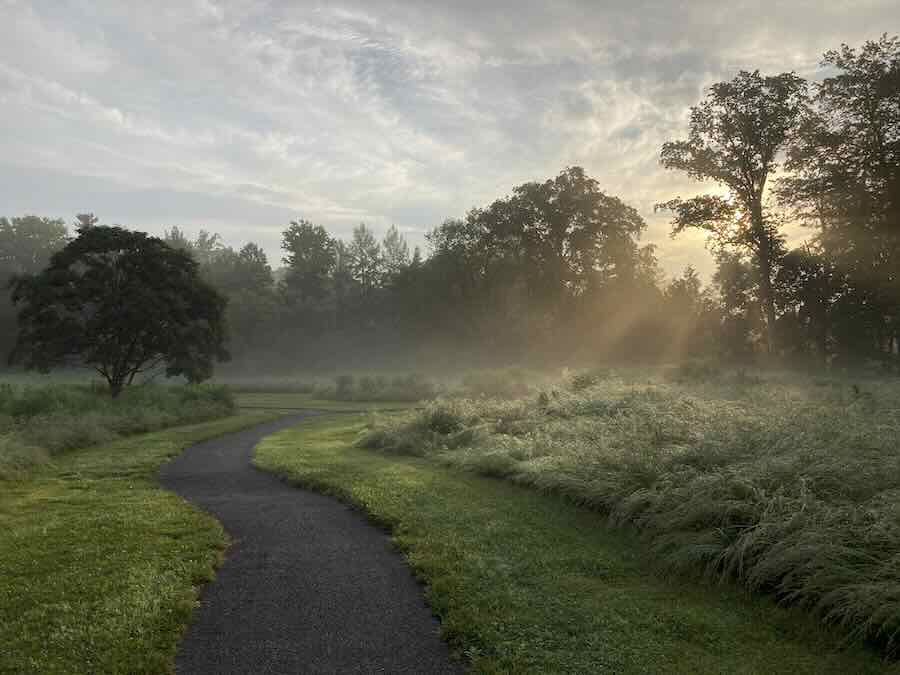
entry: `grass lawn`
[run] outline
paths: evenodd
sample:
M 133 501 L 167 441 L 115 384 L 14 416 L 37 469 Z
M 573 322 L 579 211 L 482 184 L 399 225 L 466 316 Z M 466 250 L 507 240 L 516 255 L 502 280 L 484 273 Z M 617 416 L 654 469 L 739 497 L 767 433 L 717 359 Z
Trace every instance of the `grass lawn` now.
M 415 407 L 420 404 L 400 401 L 394 402 L 341 401 L 321 399 L 307 393 L 276 392 L 239 392 L 234 395 L 239 408 L 246 410 L 264 410 L 283 411 L 311 409 L 347 412 L 361 412 L 379 410 L 403 410 Z
M 58 456 L 24 480 L 0 482 L 0 673 L 91 673 L 161 673 L 170 671 L 178 640 L 193 608 L 198 584 L 209 579 L 228 541 L 219 523 L 158 486 L 156 478 L 160 464 L 195 442 L 257 424 L 273 417 L 271 413 L 256 412 L 135 437 Z
M 306 486 L 336 495 L 356 505 L 390 529 L 415 570 L 428 585 L 427 596 L 436 614 L 441 617 L 445 637 L 481 673 L 772 673 L 854 673 L 899 672 L 896 664 L 885 663 L 875 654 L 857 646 L 838 652 L 838 638 L 802 612 L 780 608 L 765 598 L 754 597 L 738 587 L 664 576 L 639 539 L 624 531 L 607 529 L 598 514 L 527 488 L 441 466 L 433 460 L 377 454 L 352 446 L 365 421 L 361 414 L 315 419 L 265 439 L 257 450 L 256 463 Z

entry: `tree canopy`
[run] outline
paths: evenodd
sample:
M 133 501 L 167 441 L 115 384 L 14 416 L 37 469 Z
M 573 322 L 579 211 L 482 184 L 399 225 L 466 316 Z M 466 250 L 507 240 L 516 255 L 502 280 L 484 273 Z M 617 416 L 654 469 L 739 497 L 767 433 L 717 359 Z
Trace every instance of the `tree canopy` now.
M 226 360 L 224 315 L 225 299 L 211 286 L 200 278 L 197 263 L 185 252 L 171 248 L 160 239 L 117 227 L 81 226 L 75 239 L 51 257 L 48 267 L 36 274 L 19 275 L 13 282 L 12 300 L 18 307 L 19 334 L 11 359 L 44 373 L 60 365 L 84 365 L 92 368 L 107 380 L 114 397 L 139 375 L 163 369 L 167 376 L 183 376 L 195 383 L 211 376 L 214 360 Z

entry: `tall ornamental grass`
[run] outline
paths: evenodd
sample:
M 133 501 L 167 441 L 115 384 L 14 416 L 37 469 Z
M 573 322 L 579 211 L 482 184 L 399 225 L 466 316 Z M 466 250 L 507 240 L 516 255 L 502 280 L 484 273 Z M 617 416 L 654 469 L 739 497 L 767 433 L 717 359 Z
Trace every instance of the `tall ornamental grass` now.
M 638 528 L 663 564 L 674 570 L 702 570 L 715 578 L 736 580 L 754 590 L 774 595 L 783 603 L 804 606 L 829 623 L 842 625 L 850 638 L 871 639 L 896 656 L 900 637 L 900 382 L 764 378 L 743 373 L 675 372 L 663 379 L 631 381 L 608 375 L 573 375 L 557 386 L 520 400 L 441 399 L 405 416 L 375 419 L 359 443 L 370 449 L 432 457 L 446 464 L 557 493 L 604 513 L 612 525 Z
M 18 387 L 0 384 L 0 479 L 23 478 L 36 467 L 48 461 L 56 454 L 70 450 L 108 442 L 123 436 L 153 431 L 180 424 L 204 421 L 232 414 L 236 408 L 231 394 L 226 388 L 205 386 L 144 386 L 127 389 L 117 399 L 112 399 L 104 388 L 81 385 L 54 385 Z

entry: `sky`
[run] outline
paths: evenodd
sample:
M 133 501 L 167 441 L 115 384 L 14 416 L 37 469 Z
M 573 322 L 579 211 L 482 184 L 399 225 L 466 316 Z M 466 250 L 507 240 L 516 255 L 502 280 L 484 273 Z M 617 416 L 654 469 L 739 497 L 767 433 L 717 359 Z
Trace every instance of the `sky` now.
M 278 266 L 280 233 L 291 220 L 305 218 L 346 239 L 360 221 L 381 233 L 394 223 L 415 246 L 429 229 L 504 195 L 523 182 L 550 178 L 569 165 L 582 165 L 605 191 L 636 207 L 649 223 L 642 241 L 656 244 L 661 266 L 672 276 L 689 263 L 708 276 L 713 264 L 699 232 L 670 239 L 666 217 L 653 211 L 656 202 L 709 189 L 658 166 L 661 143 L 686 136 L 688 112 L 710 84 L 733 77 L 740 68 L 775 73 L 792 70 L 812 80 L 823 76 L 818 63 L 824 50 L 900 32 L 900 4 L 895 0 L 822 1 L 630 0 L 626 2 L 505 0 L 310 2 L 228 0 L 31 2 L 0 0 L 0 217 L 34 213 L 73 221 L 76 213 L 93 212 L 106 224 L 116 223 L 156 233 L 173 226 L 220 233 L 228 245 L 259 242 Z

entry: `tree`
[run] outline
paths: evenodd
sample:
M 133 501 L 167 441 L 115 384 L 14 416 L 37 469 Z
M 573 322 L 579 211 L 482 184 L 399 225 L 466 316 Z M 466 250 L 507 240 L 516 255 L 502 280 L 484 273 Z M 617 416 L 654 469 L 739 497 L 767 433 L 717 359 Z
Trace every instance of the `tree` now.
M 34 216 L 25 216 L 9 219 L 0 217 L 0 282 L 4 285 L 15 275 L 36 273 L 46 265 L 52 254 L 64 246 L 68 238 L 67 230 L 64 221 Z
M 294 304 L 312 303 L 317 304 L 325 300 L 329 289 L 329 277 L 333 270 L 336 262 L 334 242 L 322 226 L 317 226 L 305 220 L 293 221 L 283 234 L 281 247 L 286 252 L 283 260 L 286 266 L 283 288 L 290 302 Z
M 397 278 L 410 264 L 410 257 L 408 244 L 395 225 L 391 225 L 382 241 L 383 261 L 384 271 L 386 279 L 390 282 Z
M 197 264 L 186 252 L 173 249 L 160 239 L 116 227 L 94 226 L 78 228 L 78 236 L 52 257 L 48 267 L 38 274 L 18 276 L 13 285 L 13 300 L 19 309 L 19 335 L 11 359 L 44 373 L 62 364 L 90 366 L 106 379 L 114 398 L 139 375 L 164 367 L 166 376 L 184 376 L 193 383 L 210 377 L 214 360 L 226 360 L 224 320 L 225 299 L 199 277 Z
M 256 243 L 248 243 L 238 251 L 225 246 L 206 264 L 200 267 L 201 276 L 228 299 L 227 320 L 230 335 L 229 348 L 237 358 L 248 355 L 253 348 L 263 346 L 267 335 L 275 329 L 273 323 L 277 313 L 277 306 L 273 274 L 264 251 Z
M 676 198 L 658 206 L 674 212 L 673 235 L 690 228 L 699 228 L 710 232 L 719 245 L 746 249 L 751 254 L 758 269 L 759 293 L 766 321 L 766 345 L 770 352 L 775 345 L 774 331 L 776 318 L 773 278 L 783 247 L 778 231 L 778 224 L 766 207 L 766 188 L 769 177 L 779 166 L 782 152 L 795 135 L 807 105 L 806 82 L 791 72 L 766 77 L 757 72 L 741 71 L 733 80 L 713 85 L 704 101 L 691 108 L 689 139 L 664 143 L 661 153 L 661 163 L 665 168 L 680 170 L 700 181 L 712 181 L 727 188 L 728 196 L 704 195 L 685 200 Z
M 754 338 L 758 339 L 761 331 L 762 321 L 758 292 L 760 286 L 755 277 L 756 273 L 753 266 L 747 262 L 742 252 L 721 250 L 716 253 L 717 268 L 712 279 L 713 287 L 716 289 L 720 306 L 721 319 L 719 335 L 719 352 L 728 359 L 741 361 L 750 359 L 753 349 Z
M 636 210 L 615 197 L 602 193 L 596 180 L 588 176 L 582 167 L 565 168 L 558 176 L 542 182 L 531 182 L 515 187 L 510 198 L 497 200 L 486 209 L 473 211 L 469 217 L 483 233 L 484 245 L 508 258 L 512 257 L 526 274 L 531 297 L 561 307 L 567 299 L 583 294 L 588 288 L 602 285 L 613 279 L 631 275 L 637 264 L 637 247 L 635 240 L 645 228 L 645 223 Z
M 855 317 L 842 332 L 849 339 L 851 325 L 859 336 L 851 341 L 860 347 L 867 340 L 870 347 L 862 351 L 889 353 L 900 344 L 900 38 L 883 36 L 879 40 L 866 42 L 859 50 L 846 46 L 825 53 L 822 64 L 834 73 L 816 86 L 815 107 L 808 116 L 790 152 L 787 166 L 792 172 L 779 182 L 779 196 L 807 223 L 818 229 L 817 242 L 823 253 L 845 278 L 848 296 L 837 304 L 847 309 L 841 314 Z M 863 313 L 850 310 L 853 304 L 876 310 Z
M 14 345 L 16 328 L 15 311 L 9 296 L 9 285 L 14 276 L 35 273 L 44 268 L 53 253 L 63 247 L 67 241 L 68 235 L 64 221 L 34 216 L 23 216 L 10 219 L 0 217 L 0 351 L 5 355 Z
M 830 345 L 835 317 L 834 310 L 837 300 L 845 290 L 842 282 L 842 278 L 828 258 L 811 245 L 789 251 L 782 260 L 775 281 L 777 292 L 783 306 L 782 323 L 791 321 L 791 327 L 780 330 L 781 335 L 793 335 L 793 347 L 800 352 L 818 352 L 820 359 L 826 360 L 831 352 Z
M 348 258 L 348 268 L 353 279 L 359 284 L 363 297 L 368 297 L 379 284 L 383 274 L 384 264 L 381 252 L 381 248 L 373 233 L 365 224 L 361 223 L 358 227 L 354 228 L 351 241 L 347 248 Z

